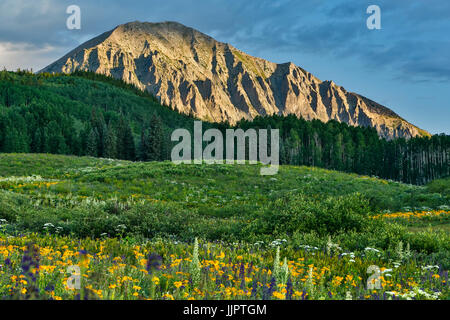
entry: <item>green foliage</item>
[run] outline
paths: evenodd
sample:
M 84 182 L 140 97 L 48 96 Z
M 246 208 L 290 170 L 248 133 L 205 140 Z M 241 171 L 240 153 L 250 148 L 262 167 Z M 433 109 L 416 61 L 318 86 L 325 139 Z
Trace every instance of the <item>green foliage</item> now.
M 307 121 L 294 115 L 282 116 L 274 116 L 266 117 L 257 117 L 251 121 L 241 120 L 236 126 L 244 129 L 253 128 L 271 128 L 280 130 L 280 160 L 282 164 L 314 166 L 348 172 L 381 177 L 403 182 L 421 185 L 437 178 L 448 176 L 450 172 L 450 168 L 448 164 L 448 156 L 450 145 L 450 136 L 443 134 L 439 135 L 418 137 L 407 140 L 402 138 L 390 140 L 380 138 L 375 129 L 370 127 L 355 127 L 332 120 L 326 123 L 317 120 Z
M 214 278 L 239 291 L 242 282 L 256 299 L 286 298 L 341 299 L 350 294 L 355 299 L 381 298 L 383 292 L 398 290 L 394 285 L 382 288 L 378 297 L 366 290 L 367 269 L 371 264 L 392 269 L 390 280 L 412 293 L 415 287 L 403 285 L 405 277 L 412 278 L 431 294 L 437 289 L 445 300 L 448 296 L 448 287 L 438 278 L 428 279 L 432 274 L 421 267 L 440 269 L 436 273 L 443 274 L 449 267 L 450 240 L 447 232 L 428 230 L 412 232 L 409 226 L 373 218 L 383 210 L 397 210 L 403 206 L 443 206 L 449 198 L 426 188 L 316 168 L 281 166 L 277 176 L 259 176 L 260 165 L 175 165 L 169 162 L 136 163 L 118 160 L 37 154 L 0 154 L 0 240 L 18 245 L 10 259 L 14 265 L 4 273 L 3 283 L 9 283 L 22 258 L 19 254 L 23 242 L 32 238 L 54 256 L 48 261 L 44 256 L 42 265 L 49 265 L 62 258 L 59 252 L 64 244 L 76 249 L 74 260 L 82 263 L 78 250 L 87 250 L 91 253 L 104 250 L 101 255 L 94 255 L 90 264 L 89 281 L 97 291 L 101 287 L 105 298 L 135 298 L 134 293 L 109 286 L 126 275 L 140 280 L 138 296 L 160 299 L 169 291 L 176 298 L 186 298 L 185 292 L 197 298 L 204 298 L 194 287 L 211 295 L 207 298 L 225 297 L 226 291 L 218 294 Z M 55 292 L 65 298 L 73 298 L 62 284 L 65 273 L 56 268 L 50 275 L 46 274 L 42 281 L 58 281 Z M 166 268 L 147 274 L 145 257 L 152 253 L 162 256 Z M 114 280 L 104 270 L 119 265 L 113 256 L 134 268 L 117 269 Z M 21 287 L 2 288 L 1 295 L 26 297 Z M 216 273 L 231 260 L 235 263 L 223 274 L 232 276 L 235 282 Z M 416 297 L 428 297 L 421 290 Z M 264 285 L 252 287 L 258 281 Z
M 147 130 L 152 137 L 151 157 L 157 160 L 169 159 L 168 151 L 161 152 L 161 146 L 170 145 L 170 132 L 176 127 L 192 127 L 193 119 L 179 114 L 160 104 L 153 96 L 119 80 L 92 73 L 77 72 L 70 75 L 33 74 L 28 72 L 15 73 L 3 71 L 0 80 L 0 152 L 24 152 L 82 155 L 116 158 L 128 160 L 141 160 L 136 153 L 136 143 L 141 130 Z
M 272 234 L 276 236 L 286 235 L 288 236 L 298 232 L 315 232 L 320 236 L 331 235 L 339 233 L 352 231 L 361 232 L 366 229 L 370 221 L 369 214 L 370 210 L 368 201 L 358 194 L 349 195 L 341 197 L 330 197 L 319 200 L 308 197 L 303 194 L 288 194 L 273 203 L 260 219 L 256 220 L 252 230 L 255 234 L 261 232 Z
M 446 177 L 448 178 L 441 179 L 437 179 L 430 182 L 427 186 L 430 191 L 438 194 L 442 194 L 448 196 L 446 197 L 450 197 L 450 177 Z
M 180 240 L 191 241 L 196 237 L 211 240 L 242 241 L 253 242 L 259 241 L 270 242 L 276 239 L 287 239 L 298 245 L 328 246 L 329 242 L 355 250 L 362 250 L 368 246 L 394 250 L 399 241 L 410 244 L 412 250 L 430 253 L 437 252 L 448 246 L 448 234 L 433 231 L 411 232 L 407 227 L 371 218 L 373 214 L 379 214 L 381 210 L 399 210 L 404 206 L 419 208 L 424 205 L 437 208 L 448 202 L 448 198 L 428 191 L 427 187 L 419 187 L 314 168 L 281 166 L 277 178 L 259 175 L 259 165 L 175 165 L 169 162 L 134 163 L 125 161 L 78 157 L 32 154 L 0 154 L 0 218 L 8 221 L 7 232 L 49 232 L 80 237 L 100 237 L 103 233 L 112 236 L 131 236 L 140 238 L 173 237 Z M 49 222 L 54 228 L 42 228 Z
M 33 74 L 27 71 L 12 72 L 2 71 L 0 78 L 0 152 L 23 152 L 83 155 L 131 160 L 150 161 L 168 160 L 174 143 L 170 139 L 171 132 L 179 127 L 192 131 L 194 119 L 180 114 L 161 104 L 152 95 L 122 81 L 90 72 L 76 72 L 70 75 L 60 74 Z M 335 121 L 324 123 L 318 120 L 310 121 L 299 119 L 293 115 L 284 117 L 276 116 L 258 117 L 252 121 L 243 120 L 235 126 L 242 129 L 255 128 L 268 128 L 279 129 L 281 137 L 280 160 L 282 164 L 305 165 L 356 173 L 422 185 L 434 179 L 450 175 L 448 157 L 450 137 L 445 135 L 408 139 L 395 139 L 391 141 L 380 139 L 375 129 L 349 126 Z M 217 128 L 223 132 L 230 127 L 227 123 L 218 124 L 204 123 L 204 129 Z

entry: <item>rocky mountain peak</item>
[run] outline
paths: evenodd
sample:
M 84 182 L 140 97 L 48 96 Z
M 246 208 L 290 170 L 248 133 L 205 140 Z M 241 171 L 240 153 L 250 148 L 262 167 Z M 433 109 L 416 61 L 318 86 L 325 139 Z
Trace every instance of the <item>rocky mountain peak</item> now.
M 154 23 L 136 21 L 121 25 L 83 44 L 52 64 L 45 68 L 40 72 L 63 72 L 68 73 L 78 70 L 91 71 L 113 76 L 135 85 L 143 90 L 147 90 L 159 98 L 161 102 L 179 112 L 195 116 L 203 120 L 219 122 L 227 121 L 233 124 L 242 119 L 251 119 L 256 116 L 276 114 L 283 115 L 294 114 L 307 120 L 318 119 L 326 122 L 332 119 L 356 126 L 373 126 L 382 137 L 390 138 L 403 137 L 407 138 L 427 133 L 404 120 L 388 108 L 358 94 L 349 92 L 332 81 L 321 81 L 310 73 L 292 63 L 276 64 L 263 59 L 251 56 L 235 48 L 231 45 L 217 41 L 205 34 L 176 22 L 166 22 Z

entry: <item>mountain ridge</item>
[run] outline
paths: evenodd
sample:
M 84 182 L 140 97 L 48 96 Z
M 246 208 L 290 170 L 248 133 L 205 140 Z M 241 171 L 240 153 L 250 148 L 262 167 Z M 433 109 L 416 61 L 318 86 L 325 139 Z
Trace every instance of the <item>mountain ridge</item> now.
M 322 81 L 309 72 L 291 62 L 277 64 L 264 59 L 251 56 L 227 43 L 220 42 L 201 32 L 176 22 L 151 23 L 135 21 L 118 26 L 84 43 L 61 58 L 40 71 L 69 73 L 79 70 L 96 72 L 121 79 L 153 94 L 164 104 L 179 112 L 191 115 L 206 121 L 235 123 L 242 119 L 250 120 L 259 115 L 284 115 L 293 114 L 307 120 L 318 119 L 326 122 L 332 119 L 355 126 L 373 126 L 381 136 L 389 139 L 396 138 L 407 138 L 430 134 L 408 122 L 388 108 L 356 93 L 350 92 L 331 81 Z

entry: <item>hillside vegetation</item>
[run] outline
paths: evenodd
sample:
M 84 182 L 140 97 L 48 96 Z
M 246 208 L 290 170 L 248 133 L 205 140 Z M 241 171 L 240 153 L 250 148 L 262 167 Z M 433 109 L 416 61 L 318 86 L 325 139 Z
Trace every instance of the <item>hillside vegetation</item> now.
M 83 155 L 116 159 L 151 161 L 169 160 L 172 147 L 176 144 L 169 139 L 174 129 L 185 128 L 192 132 L 194 119 L 180 114 L 165 106 L 160 105 L 153 96 L 119 80 L 89 72 L 77 72 L 71 75 L 32 74 L 25 71 L 15 73 L 2 71 L 0 75 L 0 152 L 22 152 Z M 256 117 L 252 122 L 242 121 L 237 124 L 238 128 L 280 129 L 280 164 L 305 165 L 386 178 L 416 184 L 420 184 L 449 175 L 450 136 L 442 135 L 407 140 L 399 139 L 389 141 L 380 138 L 374 128 L 354 127 L 334 121 L 324 123 L 318 120 L 308 121 L 291 116 Z M 203 123 L 203 130 L 215 127 L 222 131 L 231 127 L 227 124 Z
M 378 213 L 418 210 L 435 210 L 449 204 L 449 197 L 425 186 L 415 186 L 363 176 L 307 167 L 282 166 L 277 176 L 259 176 L 259 166 L 245 165 L 175 165 L 170 162 L 154 162 L 142 163 L 92 158 L 47 155 L 1 154 L 0 159 L 1 187 L 0 217 L 10 222 L 9 229 L 20 231 L 24 230 L 41 231 L 44 224 L 50 223 L 59 228 L 59 234 L 97 237 L 105 233 L 112 236 L 127 234 L 145 237 L 168 236 L 188 240 L 198 237 L 214 240 L 241 240 L 254 241 L 271 239 L 275 237 L 288 237 L 313 231 L 323 235 L 338 234 L 342 231 L 362 231 L 366 227 L 364 218 Z
M 153 162 L 141 163 L 108 159 L 40 154 L 0 154 L 0 296 L 4 299 L 283 299 L 448 299 L 449 239 L 448 229 L 450 213 L 448 193 L 440 193 L 435 186 L 447 183 L 437 181 L 427 186 L 415 186 L 364 176 L 308 167 L 282 166 L 277 176 L 260 176 L 258 165 L 175 165 L 170 162 Z M 72 290 L 66 286 L 68 266 L 79 266 L 83 276 L 81 290 Z M 368 287 L 370 273 L 374 265 L 379 267 L 379 286 L 373 290 Z M 195 238 L 200 238 L 199 244 L 193 244 Z

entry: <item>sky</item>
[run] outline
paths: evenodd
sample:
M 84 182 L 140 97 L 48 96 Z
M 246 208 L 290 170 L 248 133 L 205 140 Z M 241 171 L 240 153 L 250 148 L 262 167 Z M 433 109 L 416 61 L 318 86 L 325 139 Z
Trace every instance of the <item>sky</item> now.
M 450 1 L 439 0 L 260 0 L 95 0 L 0 0 L 0 67 L 14 70 L 18 68 L 38 71 L 82 43 L 120 24 L 132 21 L 146 21 L 150 22 L 175 21 L 185 24 L 248 53 L 277 63 L 292 62 L 312 73 L 322 80 L 332 80 L 349 91 L 356 92 L 388 107 L 408 121 L 433 134 L 440 133 L 450 134 Z M 65 24 L 69 15 L 65 12 L 69 5 L 79 5 L 81 12 L 81 30 L 69 30 Z M 380 7 L 381 29 L 368 29 L 366 21 L 371 15 L 366 12 L 370 4 Z

